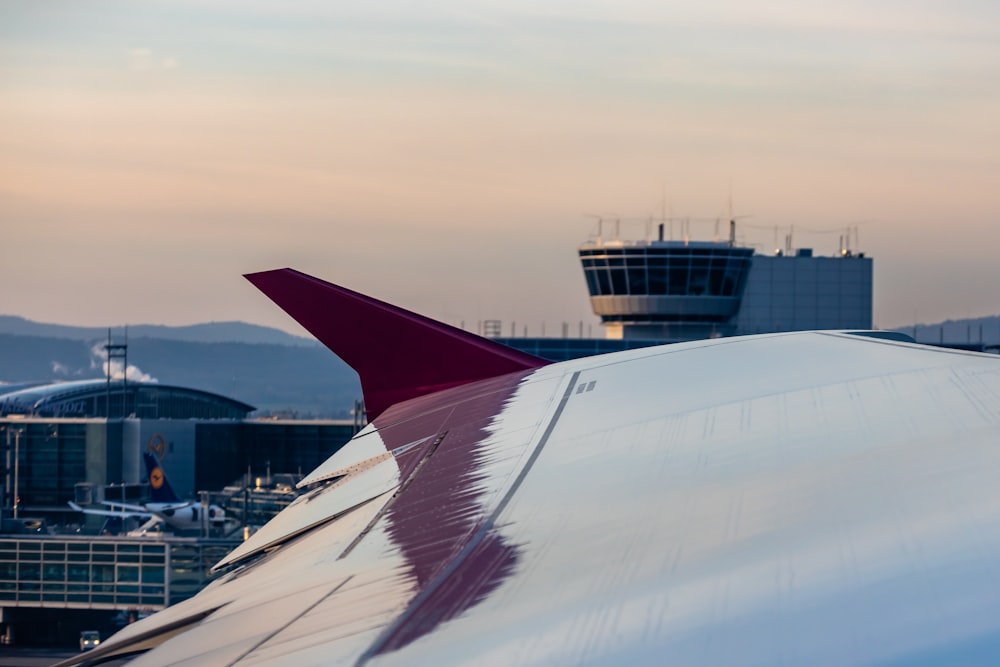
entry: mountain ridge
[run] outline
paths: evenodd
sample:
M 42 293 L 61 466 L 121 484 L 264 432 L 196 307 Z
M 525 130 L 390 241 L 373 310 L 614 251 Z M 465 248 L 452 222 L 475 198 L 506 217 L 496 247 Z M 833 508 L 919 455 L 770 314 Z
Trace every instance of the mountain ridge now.
M 204 343 L 225 343 L 230 342 L 271 344 L 301 347 L 311 347 L 320 345 L 313 339 L 294 335 L 275 328 L 238 321 L 224 321 L 175 326 L 154 324 L 127 325 L 128 338 L 147 338 Z M 100 327 L 89 327 L 37 322 L 17 315 L 0 315 L 0 333 L 51 338 L 88 341 L 106 340 L 110 328 L 114 341 L 119 342 L 125 332 L 125 326 Z
M 903 327 L 896 327 L 890 330 L 912 336 L 917 343 L 935 344 L 975 344 L 982 343 L 988 345 L 1000 344 L 1000 315 L 992 315 L 979 317 L 958 319 L 950 319 L 940 322 L 927 324 L 920 323 Z

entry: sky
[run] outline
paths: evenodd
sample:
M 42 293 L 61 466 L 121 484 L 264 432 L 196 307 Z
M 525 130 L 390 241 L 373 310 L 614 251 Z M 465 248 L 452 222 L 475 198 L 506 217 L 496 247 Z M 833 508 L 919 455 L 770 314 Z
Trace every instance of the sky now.
M 94 326 L 241 320 L 303 332 L 240 276 L 286 265 L 473 331 L 484 318 L 532 335 L 557 334 L 563 321 L 598 336 L 576 253 L 601 216 L 623 218 L 626 234 L 641 235 L 649 215 L 691 216 L 693 236 L 712 238 L 715 218 L 739 215 L 739 240 L 767 250 L 791 231 L 796 245 L 832 255 L 847 227 L 854 227 L 853 248 L 875 258 L 874 324 L 881 328 L 1000 313 L 1000 4 L 990 0 L 774 0 L 462 1 L 276 2 L 242 1 L 0 2 L 0 312 L 45 322 Z

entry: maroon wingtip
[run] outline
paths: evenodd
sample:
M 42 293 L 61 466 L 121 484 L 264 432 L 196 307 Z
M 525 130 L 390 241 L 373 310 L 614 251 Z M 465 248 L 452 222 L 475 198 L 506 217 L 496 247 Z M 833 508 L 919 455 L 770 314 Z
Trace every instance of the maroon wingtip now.
M 522 370 L 540 367 L 550 362 L 367 296 L 288 268 L 246 274 L 246 278 L 331 350 L 360 374 L 369 419 L 373 419 L 393 404 L 443 389 Z

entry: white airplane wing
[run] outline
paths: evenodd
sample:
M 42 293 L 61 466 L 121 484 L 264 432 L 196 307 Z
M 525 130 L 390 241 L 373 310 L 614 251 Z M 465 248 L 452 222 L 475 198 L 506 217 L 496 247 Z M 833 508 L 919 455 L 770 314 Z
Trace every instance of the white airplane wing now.
M 98 648 L 62 664 L 82 664 L 136 653 L 135 665 L 748 665 L 912 665 L 996 664 L 1000 647 L 1000 357 L 950 351 L 847 334 L 814 332 L 723 339 L 640 350 L 520 370 L 411 398 L 388 408 L 314 474 L 308 492 L 219 565 L 226 572 L 198 596 L 127 627 Z
M 151 513 L 151 510 L 147 506 L 143 505 L 118 502 L 105 500 L 101 503 L 113 509 L 120 510 L 128 510 L 138 512 Z
M 69 506 L 76 511 L 88 514 L 103 516 L 107 516 L 131 518 L 148 518 L 152 516 L 152 512 L 146 511 L 144 507 L 118 504 L 119 510 L 91 508 L 85 508 L 73 502 L 69 502 Z

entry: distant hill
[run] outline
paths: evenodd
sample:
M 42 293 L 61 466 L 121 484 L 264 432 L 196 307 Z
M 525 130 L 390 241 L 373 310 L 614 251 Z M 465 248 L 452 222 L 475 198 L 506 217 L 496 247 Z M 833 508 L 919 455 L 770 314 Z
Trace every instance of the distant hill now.
M 912 336 L 918 342 L 922 343 L 937 344 L 942 342 L 946 344 L 976 344 L 981 342 L 987 345 L 1000 345 L 1000 315 L 984 317 L 952 320 L 931 324 L 919 324 L 912 326 L 898 328 L 894 330 Z
M 177 385 L 218 393 L 253 405 L 262 413 L 305 417 L 348 418 L 355 399 L 361 398 L 360 383 L 354 371 L 319 344 L 301 345 L 224 342 L 205 343 L 132 336 L 130 328 L 128 361 L 135 374 L 142 374 L 164 384 Z M 103 377 L 103 358 L 96 352 L 107 331 L 95 339 L 85 340 L 0 333 L 0 381 L 11 383 L 81 379 Z
M 144 325 L 128 325 L 128 338 L 146 338 L 204 343 L 236 342 L 258 344 L 270 344 L 303 347 L 313 347 L 319 345 L 315 340 L 292 335 L 278 329 L 240 322 L 213 322 L 186 326 Z M 81 327 L 35 322 L 18 316 L 0 315 L 0 333 L 51 338 L 89 341 L 106 340 L 108 327 Z M 111 327 L 115 342 L 119 342 L 123 335 L 123 327 Z

